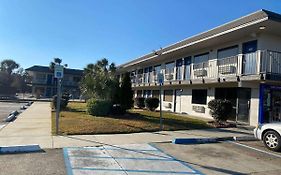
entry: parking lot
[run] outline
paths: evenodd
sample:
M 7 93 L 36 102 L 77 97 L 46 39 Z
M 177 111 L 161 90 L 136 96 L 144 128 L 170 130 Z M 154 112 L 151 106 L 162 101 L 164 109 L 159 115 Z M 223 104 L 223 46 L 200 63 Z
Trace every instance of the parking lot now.
M 19 110 L 21 106 L 22 106 L 26 103 L 18 103 L 14 102 L 16 103 L 8 102 L 0 102 L 0 125 L 4 124 L 3 120 L 7 117 L 10 113 L 11 112 L 15 110 Z M 0 127 L 1 129 L 1 125 Z
M 47 149 L 47 150 L 37 153 L 12 154 L 0 155 L 0 175 L 52 175 L 64 175 L 66 174 L 63 157 L 62 149 Z
M 12 154 L 0 155 L 0 174 L 72 174 L 76 175 L 85 174 L 126 174 L 143 175 L 169 174 L 173 175 L 178 174 L 242 174 L 251 174 L 260 175 L 262 174 L 277 175 L 281 174 L 281 153 L 272 152 L 264 148 L 261 142 L 257 141 L 246 141 L 242 142 L 228 142 L 204 144 L 177 145 L 170 143 L 137 144 L 91 147 L 68 147 L 63 149 L 48 149 L 43 152 L 37 153 Z
M 259 141 L 245 141 L 243 142 L 227 142 L 208 144 L 181 145 L 177 145 L 169 143 L 159 143 L 155 144 L 158 148 L 184 162 L 189 164 L 194 168 L 205 174 L 264 174 L 277 175 L 281 174 L 281 153 L 272 152 L 263 147 L 262 143 Z

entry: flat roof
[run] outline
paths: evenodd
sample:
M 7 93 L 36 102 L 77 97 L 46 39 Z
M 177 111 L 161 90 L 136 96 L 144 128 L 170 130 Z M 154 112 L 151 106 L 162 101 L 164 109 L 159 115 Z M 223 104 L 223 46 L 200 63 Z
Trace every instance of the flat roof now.
M 242 17 L 214 28 L 185 39 L 165 47 L 160 50 L 146 54 L 146 55 L 136 58 L 124 64 L 119 65 L 117 69 L 120 69 L 138 64 L 156 57 L 156 53 L 168 53 L 190 46 L 199 42 L 201 42 L 207 39 L 216 37 L 220 34 L 238 27 L 242 28 L 246 27 L 251 24 L 254 24 L 268 20 L 271 20 L 281 22 L 281 15 L 267 10 L 262 9 L 260 10 Z

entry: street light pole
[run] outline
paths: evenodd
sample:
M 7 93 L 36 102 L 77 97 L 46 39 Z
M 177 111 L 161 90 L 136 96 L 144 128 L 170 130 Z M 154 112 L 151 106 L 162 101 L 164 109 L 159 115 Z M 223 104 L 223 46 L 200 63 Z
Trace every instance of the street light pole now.
M 162 108 L 162 84 L 160 81 L 159 85 L 160 93 L 160 99 L 159 97 L 160 101 L 160 131 L 164 130 L 163 129 L 163 123 Z
M 160 98 L 159 96 L 160 106 L 160 126 L 159 130 L 162 131 L 163 129 L 163 121 L 162 106 L 162 86 L 164 82 L 164 76 L 162 72 L 161 73 L 161 69 L 159 73 L 157 76 L 157 80 L 159 84 Z M 155 51 L 154 50 L 154 54 L 158 57 L 162 55 L 162 48 L 160 48 L 159 52 Z

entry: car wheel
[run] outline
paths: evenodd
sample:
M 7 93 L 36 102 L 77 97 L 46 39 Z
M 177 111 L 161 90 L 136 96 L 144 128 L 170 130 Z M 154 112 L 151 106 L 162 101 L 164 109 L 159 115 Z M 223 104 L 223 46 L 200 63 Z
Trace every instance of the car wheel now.
M 269 149 L 273 151 L 280 151 L 281 149 L 281 138 L 279 134 L 277 132 L 273 131 L 268 131 L 264 134 L 263 141 L 264 145 Z

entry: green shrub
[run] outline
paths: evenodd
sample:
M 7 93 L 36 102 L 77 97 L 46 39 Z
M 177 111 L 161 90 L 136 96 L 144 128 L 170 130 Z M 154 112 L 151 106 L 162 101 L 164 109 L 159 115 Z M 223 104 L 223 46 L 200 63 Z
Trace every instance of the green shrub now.
M 232 105 L 230 101 L 229 100 L 215 99 L 213 100 L 211 100 L 208 104 L 208 108 L 210 109 L 210 113 L 214 119 L 215 121 L 219 122 L 223 122 L 227 120 L 230 115 L 230 114 L 232 110 Z
M 87 101 L 87 110 L 88 114 L 95 116 L 105 116 L 109 114 L 112 106 L 111 102 L 107 100 L 101 100 L 93 99 L 93 98 Z
M 62 93 L 60 104 L 60 109 L 65 109 L 67 107 L 69 100 L 69 94 L 68 93 L 64 93 L 63 95 Z M 54 97 L 53 95 L 52 103 L 54 108 L 56 109 L 57 107 L 57 95 L 55 95 Z
M 122 109 L 126 111 L 128 109 L 132 108 L 133 106 L 134 101 L 133 100 L 133 91 L 131 85 L 131 81 L 130 74 L 131 73 L 127 72 L 122 79 L 121 85 L 120 88 L 120 96 L 119 101 Z
M 146 98 L 145 101 L 145 107 L 150 110 L 153 111 L 159 106 L 159 99 L 157 98 Z
M 145 98 L 141 97 L 136 97 L 134 101 L 135 101 L 135 105 L 139 108 L 141 108 L 141 109 L 145 107 L 145 102 L 144 104 Z

